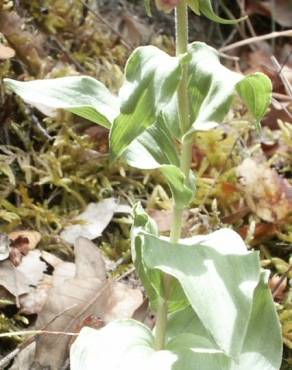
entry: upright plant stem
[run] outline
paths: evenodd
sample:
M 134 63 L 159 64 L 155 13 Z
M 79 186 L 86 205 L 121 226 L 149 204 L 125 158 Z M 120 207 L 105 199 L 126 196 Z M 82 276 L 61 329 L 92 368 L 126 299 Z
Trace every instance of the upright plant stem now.
M 167 324 L 168 298 L 170 296 L 172 287 L 172 277 L 168 275 L 164 275 L 164 299 L 160 299 L 158 305 L 156 321 L 156 329 L 155 344 L 156 350 L 161 350 L 165 348 L 165 340 Z M 176 31 L 176 55 L 179 57 L 186 53 L 188 48 L 188 25 L 187 4 L 186 0 L 181 0 L 176 9 L 175 15 Z M 178 90 L 178 109 L 181 133 L 185 133 L 188 129 L 190 119 L 189 114 L 188 87 L 188 64 L 184 63 L 182 67 L 182 78 Z M 181 235 L 183 211 L 184 210 L 175 203 L 174 203 L 173 207 L 171 228 L 170 235 L 170 239 L 173 244 L 177 243 Z M 180 166 L 182 171 L 186 177 L 186 182 L 188 180 L 191 162 L 191 139 L 184 139 L 182 143 L 181 165 Z

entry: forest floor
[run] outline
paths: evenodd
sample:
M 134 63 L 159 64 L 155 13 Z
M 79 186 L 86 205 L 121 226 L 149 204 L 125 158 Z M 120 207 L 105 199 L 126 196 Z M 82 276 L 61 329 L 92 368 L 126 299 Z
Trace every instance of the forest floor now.
M 171 17 L 155 14 L 153 19 L 147 18 L 141 1 L 106 2 L 99 7 L 96 1 L 25 0 L 12 2 L 0 0 L 0 259 L 0 333 L 12 333 L 10 337 L 0 337 L 0 369 L 41 369 L 44 363 L 54 357 L 60 369 L 69 367 L 66 358 L 71 341 L 68 337 L 58 336 L 58 344 L 49 334 L 38 337 L 23 335 L 24 330 L 40 329 L 47 330 L 52 322 L 55 332 L 67 332 L 66 309 L 80 300 L 88 313 L 85 320 L 74 319 L 74 329 L 87 325 L 98 327 L 100 323 L 90 312 L 96 301 L 91 302 L 79 291 L 68 301 L 64 289 L 60 289 L 65 278 L 73 280 L 75 266 L 84 266 L 72 247 L 78 236 L 90 237 L 102 253 L 108 273 L 118 285 L 120 293 L 131 287 L 133 292 L 128 306 L 136 304 L 135 290 L 140 290 L 131 261 L 130 246 L 131 206 L 139 200 L 157 222 L 161 233 L 169 234 L 171 202 L 169 189 L 158 172 L 139 171 L 128 167 L 122 162 L 110 163 L 108 155 L 108 131 L 85 120 L 63 112 L 45 115 L 5 90 L 2 80 L 6 77 L 24 80 L 84 74 L 92 76 L 103 82 L 112 92 L 116 92 L 121 84 L 124 65 L 132 50 L 139 45 L 152 44 L 174 54 L 173 22 Z M 260 252 L 262 266 L 271 271 L 270 285 L 283 329 L 284 351 L 282 370 L 291 369 L 292 363 L 292 222 L 292 41 L 287 35 L 292 26 L 292 15 L 289 1 L 281 1 L 271 17 L 271 9 L 261 3 L 247 2 L 245 11 L 233 5 L 230 12 L 223 6 L 217 10 L 235 17 L 246 11 L 250 16 L 249 20 L 235 26 L 214 25 L 197 17 L 190 18 L 190 39 L 204 41 L 218 48 L 227 66 L 243 73 L 258 71 L 266 72 L 273 82 L 273 101 L 259 133 L 254 130 L 248 111 L 236 99 L 231 113 L 225 119 L 228 124 L 219 129 L 198 134 L 193 145 L 192 167 L 196 172 L 198 180 L 197 196 L 186 213 L 183 231 L 185 236 L 208 233 L 224 226 L 232 227 L 244 238 L 248 246 Z M 92 245 L 85 243 L 82 247 L 88 251 L 90 257 Z M 99 302 L 105 311 L 107 296 Z M 98 292 L 87 282 L 93 296 Z

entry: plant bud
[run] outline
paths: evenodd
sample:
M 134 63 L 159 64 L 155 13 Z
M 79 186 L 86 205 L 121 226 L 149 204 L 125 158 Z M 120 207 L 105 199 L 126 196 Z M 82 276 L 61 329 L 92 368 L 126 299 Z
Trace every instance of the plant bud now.
M 170 13 L 180 2 L 180 0 L 155 0 L 156 5 L 157 9 L 166 13 Z

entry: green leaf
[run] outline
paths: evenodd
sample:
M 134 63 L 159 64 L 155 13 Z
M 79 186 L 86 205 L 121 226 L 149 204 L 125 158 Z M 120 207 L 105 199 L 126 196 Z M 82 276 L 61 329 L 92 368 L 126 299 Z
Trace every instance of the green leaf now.
M 229 370 L 231 363 L 231 359 L 226 356 L 214 343 L 206 338 L 194 334 L 184 333 L 175 337 L 168 343 L 166 349 L 177 355 L 177 360 L 171 368 L 173 370 L 189 369 L 194 370 Z
M 215 13 L 213 9 L 212 2 L 211 0 L 199 0 L 199 8 L 202 14 L 204 15 L 211 20 L 218 23 L 225 24 L 235 24 L 247 18 L 246 16 L 236 20 L 226 19 L 222 18 Z
M 83 328 L 77 339 L 71 347 L 70 360 L 71 370 L 135 370 L 139 368 L 141 370 L 150 370 L 152 369 L 167 370 L 171 369 L 172 365 L 176 360 L 176 356 L 168 351 L 155 352 L 154 347 L 154 338 L 149 328 L 133 320 L 120 320 L 109 324 L 98 331 L 90 328 Z
M 190 172 L 189 178 L 187 182 L 185 180 L 185 176 L 179 168 L 179 157 L 177 148 L 168 128 L 164 123 L 162 117 L 159 117 L 158 123 L 154 124 L 149 128 L 130 144 L 123 154 L 123 157 L 130 166 L 142 169 L 152 169 L 159 168 L 169 184 L 173 197 L 177 205 L 182 208 L 186 206 L 192 201 L 196 188 L 194 175 Z
M 158 122 L 150 127 L 135 140 L 134 140 L 124 152 L 123 157 L 129 165 L 141 169 L 154 169 L 159 167 L 164 164 L 179 166 L 179 154 L 168 127 L 164 123 L 161 117 Z
M 188 4 L 189 6 L 196 15 L 200 15 L 200 1 L 198 0 L 188 0 Z
M 245 370 L 249 369 L 262 370 L 279 370 L 282 358 L 282 342 L 281 329 L 270 290 L 267 285 L 267 272 L 262 272 L 260 281 L 254 292 L 252 311 L 249 321 L 247 330 L 238 363 L 232 362 L 230 370 Z M 201 337 L 206 338 L 212 343 L 214 349 L 218 348 L 207 331 L 203 326 L 198 317 L 191 307 L 188 307 L 183 310 L 171 314 L 168 321 L 167 334 L 167 338 L 174 338 L 182 333 L 195 334 Z
M 157 121 L 161 111 L 170 100 L 175 92 L 181 77 L 181 72 L 180 59 L 175 57 L 171 57 L 166 53 L 155 47 L 151 46 L 137 48 L 130 57 L 127 63 L 125 75 L 126 80 L 120 91 L 121 109 L 121 113 L 114 122 L 110 135 L 110 146 L 113 158 L 119 157 L 129 144 L 147 129 Z
M 232 365 L 231 370 L 261 369 L 270 370 L 279 370 L 282 359 L 282 340 L 281 329 L 272 296 L 269 288 L 267 284 L 269 273 L 263 272 L 261 275 L 261 280 L 255 291 L 252 311 L 239 363 Z
M 182 310 L 174 312 L 169 315 L 166 335 L 168 339 L 170 339 L 179 335 L 182 333 L 196 334 L 197 335 L 206 338 L 210 341 L 213 341 L 214 348 L 218 348 L 216 344 L 212 338 L 203 325 L 199 318 L 190 305 L 188 305 Z
M 155 342 L 154 337 L 149 328 L 140 323 L 133 320 L 121 320 L 111 323 L 99 330 L 95 330 L 90 328 L 83 328 L 78 337 L 71 347 L 70 362 L 72 370 L 94 370 L 98 369 L 107 370 L 209 370 L 229 370 L 229 366 L 230 360 L 219 350 L 213 348 L 211 343 L 206 339 L 195 335 L 181 335 L 171 341 L 163 351 L 155 351 Z
M 260 126 L 260 121 L 265 114 L 271 102 L 272 98 L 272 85 L 271 81 L 267 76 L 262 73 L 256 73 L 246 77 L 241 81 L 237 84 L 236 89 L 239 95 L 245 103 L 256 120 L 256 126 L 259 130 Z
M 189 82 L 188 86 L 191 118 L 190 128 L 186 135 L 190 135 L 195 131 L 213 128 L 218 124 L 222 122 L 229 110 L 234 96 L 237 91 L 247 105 L 257 122 L 261 120 L 265 114 L 271 100 L 271 84 L 268 78 L 262 74 L 258 73 L 253 75 L 245 76 L 234 72 L 228 69 L 220 63 L 219 56 L 216 50 L 200 42 L 195 42 L 189 46 L 189 51 L 191 58 L 189 65 Z M 167 113 L 163 114 L 168 117 Z
M 195 237 L 189 240 L 182 240 L 177 246 L 145 232 L 143 242 L 143 256 L 145 265 L 151 269 L 158 269 L 175 277 L 180 283 L 189 301 L 200 320 L 220 348 L 229 356 L 238 359 L 243 343 L 252 307 L 253 292 L 259 280 L 259 258 L 257 253 L 247 252 L 244 244 L 238 234 L 228 229 L 223 229 L 207 236 Z
M 132 256 L 135 267 L 140 279 L 144 286 L 148 296 L 152 310 L 156 311 L 159 298 L 164 296 L 162 280 L 163 282 L 162 272 L 156 269 L 150 269 L 145 265 L 144 260 L 143 250 L 144 236 L 141 234 L 146 231 L 155 235 L 158 235 L 157 227 L 154 220 L 151 219 L 144 211 L 140 204 L 134 206 L 134 224 L 131 233 L 131 240 Z M 182 309 L 188 305 L 188 303 L 184 293 L 180 287 L 179 283 L 174 278 L 174 292 L 169 303 L 169 312 L 172 312 L 176 310 Z
M 150 302 L 152 309 L 156 310 L 159 298 L 162 294 L 162 273 L 158 270 L 150 269 L 146 266 L 144 262 L 143 249 L 142 247 L 143 243 L 143 236 L 140 235 L 141 231 L 146 231 L 154 235 L 158 235 L 158 231 L 157 226 L 154 220 L 150 218 L 139 203 L 134 206 L 133 210 L 134 218 L 134 223 L 131 232 L 131 244 L 132 258 L 138 275 L 143 284 Z
M 101 83 L 93 78 L 84 76 L 76 76 L 72 77 L 66 77 L 54 79 L 27 81 L 29 82 L 21 82 L 9 79 L 3 79 L 8 88 L 17 94 L 26 102 L 35 106 L 42 111 L 45 109 L 50 110 L 63 109 L 108 128 L 119 113 L 119 103 L 116 97 L 110 93 L 106 87 Z

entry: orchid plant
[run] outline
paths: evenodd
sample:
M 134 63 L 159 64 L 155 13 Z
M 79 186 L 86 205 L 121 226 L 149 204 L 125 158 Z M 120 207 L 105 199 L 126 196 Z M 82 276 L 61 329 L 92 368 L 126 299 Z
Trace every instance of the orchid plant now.
M 197 132 L 214 129 L 221 124 L 230 108 L 234 95 L 238 95 L 247 106 L 257 128 L 271 101 L 271 82 L 264 74 L 258 73 L 245 76 L 231 71 L 221 64 L 216 50 L 202 42 L 188 43 L 188 8 L 198 15 L 202 14 L 214 21 L 228 24 L 235 21 L 223 19 L 214 13 L 211 0 L 155 0 L 156 9 L 167 12 L 175 11 L 176 31 L 176 56 L 172 56 L 153 46 L 138 47 L 130 56 L 125 68 L 125 79 L 118 96 L 114 96 L 104 85 L 93 78 L 83 76 L 21 82 L 5 79 L 6 86 L 28 102 L 39 108 L 64 109 L 110 129 L 110 150 L 112 160 L 122 157 L 129 165 L 141 169 L 159 169 L 169 184 L 173 200 L 172 225 L 169 237 L 159 236 L 158 227 L 138 203 L 133 209 L 134 219 L 132 230 L 132 254 L 136 269 L 148 295 L 151 307 L 156 315 L 156 323 L 153 331 L 140 322 L 130 319 L 112 322 L 99 330 L 84 327 L 71 349 L 71 370 L 133 370 L 137 368 L 147 370 L 276 370 L 280 368 L 282 351 L 281 330 L 270 291 L 267 285 L 268 273 L 260 268 L 259 252 L 249 250 L 239 235 L 230 229 L 220 229 L 208 235 L 199 235 L 186 239 L 181 238 L 183 210 L 191 204 L 196 192 L 196 176 L 191 170 L 191 151 L 193 139 Z M 146 9 L 150 14 L 151 0 L 145 0 Z

